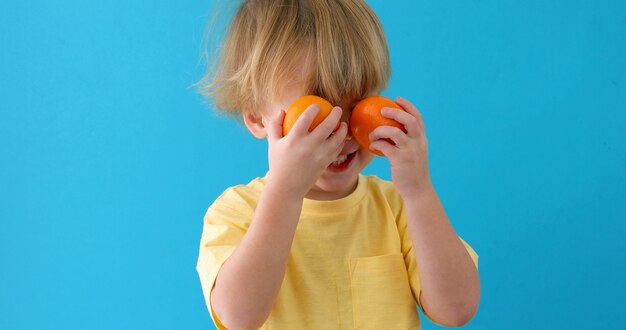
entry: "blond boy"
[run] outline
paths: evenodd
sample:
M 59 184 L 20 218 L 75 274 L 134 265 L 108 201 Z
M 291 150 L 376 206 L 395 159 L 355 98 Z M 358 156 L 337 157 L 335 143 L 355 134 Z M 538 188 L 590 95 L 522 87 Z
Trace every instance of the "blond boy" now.
M 382 114 L 403 124 L 407 132 L 388 126 L 379 127 L 370 134 L 371 147 L 382 151 L 390 162 L 392 182 L 359 173 L 375 156 L 353 139 L 347 126 L 351 108 L 363 97 L 378 94 L 387 84 L 390 72 L 389 56 L 383 30 L 375 14 L 362 0 L 267 0 L 243 2 L 231 24 L 216 73 L 203 80 L 203 92 L 214 99 L 218 108 L 240 118 L 255 137 L 268 140 L 269 171 L 265 176 L 228 189 L 210 206 L 205 216 L 197 267 L 209 311 L 218 329 L 421 329 L 416 305 L 434 322 L 447 326 L 461 326 L 472 318 L 478 307 L 480 292 L 476 253 L 454 232 L 431 182 L 428 167 L 425 128 L 419 112 L 409 101 L 397 97 L 397 101 L 406 111 L 383 109 Z M 320 107 L 312 106 L 305 111 L 287 136 L 281 136 L 284 111 L 295 99 L 307 94 L 321 95 L 336 106 L 328 117 L 312 132 L 307 130 Z M 333 132 L 338 120 L 341 128 Z

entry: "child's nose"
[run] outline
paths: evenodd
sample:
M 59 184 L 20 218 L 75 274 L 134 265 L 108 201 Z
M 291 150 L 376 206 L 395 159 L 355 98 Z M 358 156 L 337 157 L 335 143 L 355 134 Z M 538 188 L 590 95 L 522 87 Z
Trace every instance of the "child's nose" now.
M 350 109 L 345 109 L 341 108 L 343 109 L 342 118 L 341 116 L 341 121 L 346 122 L 346 124 L 349 124 L 350 118 Z
M 342 122 L 345 122 L 348 128 L 348 131 L 346 137 L 346 141 L 350 141 L 352 138 L 352 134 L 350 128 L 350 117 L 351 109 L 349 108 L 347 109 L 343 109 L 343 113 L 341 119 Z

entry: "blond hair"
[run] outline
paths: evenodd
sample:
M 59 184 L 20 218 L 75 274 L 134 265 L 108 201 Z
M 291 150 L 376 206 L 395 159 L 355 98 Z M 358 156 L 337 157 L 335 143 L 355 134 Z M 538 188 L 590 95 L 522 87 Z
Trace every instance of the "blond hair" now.
M 218 61 L 214 62 L 215 67 L 198 82 L 200 93 L 209 98 L 213 98 L 215 106 L 220 110 L 237 117 L 241 113 L 261 113 L 264 106 L 276 101 L 280 96 L 280 92 L 301 63 L 303 58 L 312 65 L 304 83 L 305 93 L 320 95 L 335 105 L 346 99 L 361 99 L 372 91 L 378 91 L 386 87 L 390 76 L 389 52 L 383 29 L 377 17 L 369 6 L 363 0 L 247 0 L 241 5 L 230 25 Z

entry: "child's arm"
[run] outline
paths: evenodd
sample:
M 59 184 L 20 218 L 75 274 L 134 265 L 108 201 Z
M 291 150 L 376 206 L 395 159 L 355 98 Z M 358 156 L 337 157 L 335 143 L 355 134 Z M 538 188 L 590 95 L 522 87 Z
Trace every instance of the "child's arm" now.
M 260 198 L 252 223 L 238 246 L 230 257 L 225 261 L 218 274 L 210 299 L 215 313 L 221 322 L 229 329 L 255 329 L 262 325 L 269 314 L 281 285 L 302 205 L 302 199 L 286 193 L 281 189 L 280 185 L 268 180 Z
M 225 327 L 235 329 L 255 329 L 261 326 L 269 315 L 283 280 L 291 247 L 305 195 L 326 167 L 341 151 L 347 131 L 346 124 L 342 123 L 340 129 L 330 137 L 343 111 L 336 109 L 315 129 L 309 133 L 308 129 L 320 108 L 313 107 L 304 112 L 286 137 L 282 137 L 282 123 L 284 111 L 267 125 L 270 171 L 250 226 L 237 248 L 222 266 L 218 274 L 210 299 L 215 313 Z
M 452 227 L 430 180 L 427 158 L 427 143 L 424 124 L 419 112 L 409 101 L 397 97 L 397 103 L 401 105 L 407 112 L 396 109 L 383 109 L 382 114 L 386 117 L 394 119 L 404 125 L 407 133 L 395 127 L 387 126 L 378 127 L 370 135 L 372 142 L 371 147 L 382 151 L 390 162 L 393 183 L 405 202 L 406 217 L 420 276 L 421 294 L 418 299 L 422 307 L 431 319 L 442 325 L 451 326 L 459 326 L 469 322 L 477 310 L 480 297 L 480 286 L 478 272 L 469 254 Z M 386 139 L 391 139 L 395 144 L 389 143 Z
M 465 247 L 454 230 L 447 217 L 441 202 L 431 184 L 427 184 L 421 192 L 413 196 L 403 196 L 404 200 L 408 226 L 419 271 L 421 287 L 420 304 L 431 319 L 442 325 L 449 326 L 460 326 L 469 322 L 477 311 L 480 297 L 480 286 L 478 273 L 475 265 Z

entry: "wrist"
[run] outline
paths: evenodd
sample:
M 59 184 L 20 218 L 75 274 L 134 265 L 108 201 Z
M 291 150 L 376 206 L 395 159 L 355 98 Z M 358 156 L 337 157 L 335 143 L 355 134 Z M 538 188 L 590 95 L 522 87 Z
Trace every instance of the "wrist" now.
M 411 189 L 406 189 L 403 191 L 399 191 L 406 203 L 417 200 L 422 199 L 429 196 L 436 195 L 435 189 L 430 180 L 427 180 L 422 183 L 418 185 L 414 185 Z
M 266 181 L 264 190 L 266 190 L 277 198 L 279 198 L 283 201 L 293 203 L 302 202 L 307 192 L 307 190 L 300 188 L 295 185 L 293 179 L 286 178 L 276 175 L 272 175 L 271 170 Z

